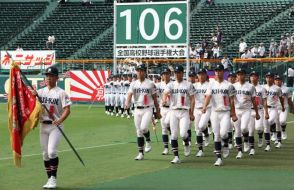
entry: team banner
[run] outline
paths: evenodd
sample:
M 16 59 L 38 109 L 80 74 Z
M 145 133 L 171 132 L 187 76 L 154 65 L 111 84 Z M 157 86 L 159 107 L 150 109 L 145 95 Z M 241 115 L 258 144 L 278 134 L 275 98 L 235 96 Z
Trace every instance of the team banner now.
M 92 102 L 94 101 L 99 102 L 103 102 L 104 100 L 104 84 L 106 83 L 107 79 L 110 75 L 110 71 L 71 71 L 70 74 L 71 81 L 70 84 L 70 96 L 72 101 L 85 101 Z
M 10 134 L 11 145 L 13 153 L 14 162 L 17 167 L 21 167 L 21 154 L 22 156 L 21 148 L 23 144 L 25 136 L 28 134 L 31 129 L 35 128 L 38 124 L 39 119 L 39 115 L 41 111 L 41 105 L 36 98 L 22 81 L 21 78 L 20 68 L 16 64 L 12 64 L 11 66 L 9 82 L 8 101 L 8 127 Z
M 140 58 L 140 57 L 159 58 L 167 58 L 182 57 L 186 57 L 187 54 L 186 49 L 185 47 L 181 48 L 172 48 L 165 47 L 161 48 L 116 48 L 116 52 L 117 58 L 137 57 Z
M 12 61 L 13 60 L 15 64 L 19 65 L 21 70 L 22 69 L 45 69 L 50 66 L 50 65 L 55 64 L 55 51 L 8 51 L 9 55 L 8 55 L 6 51 L 1 51 L 1 69 L 10 69 L 10 65 Z

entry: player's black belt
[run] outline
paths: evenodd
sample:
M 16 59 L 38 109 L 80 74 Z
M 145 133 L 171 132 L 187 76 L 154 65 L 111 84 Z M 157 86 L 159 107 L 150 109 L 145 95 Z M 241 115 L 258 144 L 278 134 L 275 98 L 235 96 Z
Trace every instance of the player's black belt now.
M 137 106 L 136 109 L 142 109 L 149 108 L 151 106 Z
M 50 120 L 46 120 L 41 122 L 43 124 L 52 124 L 52 121 Z
M 174 110 L 189 110 L 186 108 L 177 108 Z
M 161 107 L 167 108 L 171 107 L 169 106 L 164 105 Z
M 269 108 L 277 108 L 274 106 L 266 106 Z

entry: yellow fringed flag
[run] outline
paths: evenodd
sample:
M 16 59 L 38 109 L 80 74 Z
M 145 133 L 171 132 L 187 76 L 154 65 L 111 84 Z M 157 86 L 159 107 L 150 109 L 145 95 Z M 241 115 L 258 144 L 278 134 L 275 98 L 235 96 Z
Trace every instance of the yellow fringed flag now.
M 10 138 L 12 150 L 13 151 L 14 163 L 17 167 L 21 167 L 21 154 L 22 156 L 21 148 L 23 144 L 25 136 L 28 134 L 31 129 L 37 127 L 39 119 L 39 115 L 41 112 L 41 104 L 37 100 L 37 99 L 28 88 L 21 79 L 21 74 L 20 69 L 18 65 L 13 63 L 10 70 L 10 76 L 8 98 L 8 128 L 10 132 Z

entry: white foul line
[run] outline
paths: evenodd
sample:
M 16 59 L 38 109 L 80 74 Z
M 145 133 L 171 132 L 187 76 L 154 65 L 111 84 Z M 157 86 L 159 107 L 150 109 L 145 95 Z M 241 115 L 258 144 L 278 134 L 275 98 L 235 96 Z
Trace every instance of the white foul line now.
M 92 146 L 86 147 L 76 148 L 76 150 L 83 150 L 88 149 L 99 148 L 112 146 L 121 145 L 128 144 L 128 142 L 121 142 L 123 143 L 118 143 L 108 144 L 102 145 Z M 26 157 L 39 156 L 43 154 L 37 153 L 39 154 L 34 154 L 24 155 L 21 157 Z M 5 158 L 0 158 L 0 162 L 2 160 L 9 160 L 14 158 L 12 157 L 3 157 Z M 73 150 L 71 149 L 66 149 L 64 150 L 58 151 L 59 153 L 64 152 L 68 152 Z

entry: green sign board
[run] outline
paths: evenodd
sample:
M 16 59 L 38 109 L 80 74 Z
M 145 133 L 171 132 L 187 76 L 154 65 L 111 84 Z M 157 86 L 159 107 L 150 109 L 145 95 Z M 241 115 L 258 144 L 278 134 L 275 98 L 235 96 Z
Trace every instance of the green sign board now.
M 164 2 L 132 3 L 115 3 L 115 21 L 116 25 L 115 29 L 116 39 L 116 44 L 114 44 L 118 46 L 143 45 L 151 45 L 155 46 L 166 45 L 187 45 L 187 1 L 178 2 Z

